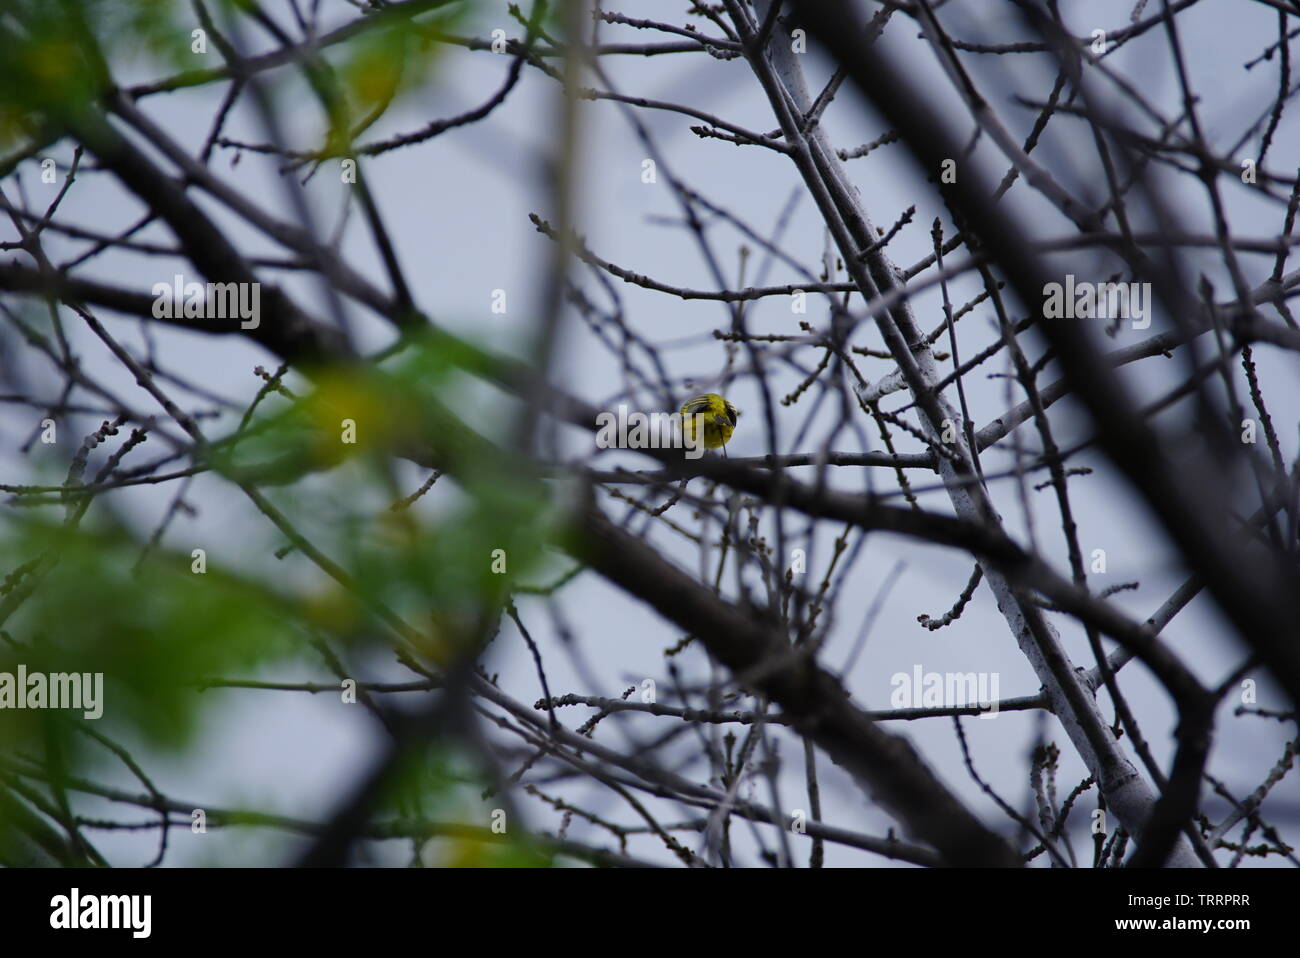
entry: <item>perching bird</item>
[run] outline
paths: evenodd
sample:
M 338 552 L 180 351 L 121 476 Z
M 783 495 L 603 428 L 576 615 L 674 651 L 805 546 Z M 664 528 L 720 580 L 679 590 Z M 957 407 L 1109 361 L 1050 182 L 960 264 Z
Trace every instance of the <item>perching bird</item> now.
M 703 414 L 703 443 L 708 450 L 723 447 L 730 439 L 736 426 L 740 412 L 732 403 L 717 393 L 707 393 L 689 399 L 681 408 L 683 435 L 688 443 L 694 443 L 697 423 L 696 416 Z

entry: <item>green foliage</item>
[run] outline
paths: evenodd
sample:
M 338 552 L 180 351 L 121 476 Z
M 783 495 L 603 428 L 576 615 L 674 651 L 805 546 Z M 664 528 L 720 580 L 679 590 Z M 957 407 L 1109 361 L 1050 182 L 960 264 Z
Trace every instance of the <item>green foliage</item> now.
M 224 65 L 218 37 L 207 33 L 205 52 L 194 50 L 194 31 L 202 27 L 191 4 L 180 0 L 7 0 L 0 33 L 0 147 L 10 147 L 45 127 L 56 129 L 96 105 L 103 93 L 143 64 L 154 76 L 176 76 L 179 87 L 214 82 L 205 72 Z M 432 4 L 418 23 L 407 16 L 379 12 L 371 18 L 372 25 L 326 50 L 326 57 L 304 58 L 288 70 L 304 70 L 321 103 L 326 120 L 327 153 L 346 153 L 359 124 L 372 124 L 391 104 L 429 80 L 442 45 L 433 41 L 431 30 L 450 31 L 473 5 L 461 3 Z M 247 0 L 205 0 L 212 27 L 225 39 L 255 52 L 253 38 L 263 32 L 250 16 Z M 276 21 L 286 20 L 281 11 L 271 10 Z M 275 73 L 266 73 L 265 81 L 279 79 Z M 290 23 L 281 23 L 292 35 L 296 32 Z
M 115 65 L 128 58 L 149 61 L 152 68 L 172 71 L 191 70 L 205 66 L 217 66 L 221 60 L 210 42 L 207 60 L 192 52 L 192 31 L 199 25 L 195 22 L 192 5 L 184 0 L 95 0 L 81 5 L 89 8 L 89 17 L 95 38 L 105 51 L 105 58 Z M 223 0 L 209 1 L 209 9 L 217 10 L 227 3 Z
M 347 583 L 314 592 L 291 575 L 311 566 L 299 551 L 286 560 L 284 580 L 256 579 L 252 570 L 285 540 L 271 524 L 257 543 L 215 543 L 199 573 L 188 554 L 143 547 L 145 533 L 115 519 L 115 493 L 103 493 L 76 522 L 67 522 L 57 493 L 27 498 L 28 509 L 0 530 L 0 640 L 0 673 L 102 675 L 103 720 L 86 719 L 80 711 L 0 708 L 0 863 L 94 863 L 62 827 L 64 792 L 118 758 L 78 725 L 127 744 L 179 750 L 192 743 L 208 702 L 197 683 L 208 677 L 243 677 L 300 655 L 311 631 L 389 646 L 393 639 L 378 608 L 392 609 L 428 640 L 418 651 L 439 665 L 479 651 L 466 645 L 500 617 L 510 583 L 538 570 L 556 521 L 547 488 L 511 450 L 509 406 L 482 408 L 468 402 L 492 364 L 469 343 L 431 332 L 382 365 L 315 370 L 300 402 L 267 399 L 250 428 L 204 449 L 206 466 L 267 496 L 294 527 L 342 567 Z M 212 35 L 205 54 L 190 50 L 194 8 L 184 0 L 9 0 L 0 23 L 0 145 L 49 141 L 75 129 L 94 154 L 108 91 L 134 79 L 142 62 L 177 88 L 207 84 L 223 59 Z M 438 42 L 474 5 L 430 3 L 418 21 L 378 9 L 350 39 L 262 77 L 270 87 L 294 72 L 307 76 L 337 148 L 432 75 Z M 384 809 L 394 815 L 478 821 L 481 769 L 442 740 L 407 761 Z M 482 834 L 438 836 L 431 853 L 440 863 L 473 866 L 536 866 L 549 860 L 512 839 L 481 842 Z M 448 479 L 429 499 L 394 512 L 393 460 L 428 455 Z M 204 0 L 218 31 L 239 17 L 242 45 L 260 36 L 243 0 Z M 48 332 L 49 316 L 37 308 L 32 328 Z M 341 439 L 345 421 L 355 427 L 355 443 Z
M 0 58 L 0 145 L 7 145 L 43 123 L 80 113 L 97 98 L 106 84 L 106 74 L 87 14 L 82 5 L 38 0 L 18 0 L 0 23 L 0 46 L 5 52 Z
M 430 841 L 421 847 L 426 864 L 443 867 L 551 867 L 552 857 L 542 853 L 530 843 L 519 824 L 510 822 L 505 813 L 491 797 L 484 798 L 479 781 L 482 777 L 474 761 L 459 750 L 438 742 L 398 763 L 397 773 L 380 804 L 379 819 L 391 818 L 398 822 L 457 822 L 471 825 L 467 831 L 428 836 Z M 494 821 L 504 830 L 493 831 Z
M 14 594 L 32 584 L 36 586 L 6 626 L 12 641 L 0 646 L 0 671 L 15 674 L 20 663 L 29 672 L 103 673 L 104 720 L 106 727 L 127 726 L 143 739 L 168 747 L 182 747 L 194 732 L 204 700 L 192 683 L 215 674 L 238 674 L 291 653 L 299 646 L 299 638 L 288 622 L 286 605 L 268 589 L 222 572 L 216 556 L 210 556 L 206 574 L 192 573 L 189 558 L 155 553 L 137 568 L 140 544 L 121 533 L 72 530 L 33 521 L 12 528 L 0 541 L 0 563 L 9 570 L 39 555 L 43 563 L 16 584 Z M 43 723 L 51 718 L 80 720 L 80 713 L 0 710 L 0 745 L 34 743 L 45 734 Z
M 218 467 L 234 478 L 253 476 L 282 484 L 311 471 L 331 470 L 270 495 L 296 528 L 346 569 L 359 596 L 349 596 L 344 589 L 322 599 L 327 619 L 360 619 L 366 606 L 382 605 L 404 616 L 430 639 L 425 652 L 439 662 L 480 623 L 498 614 L 508 585 L 539 566 L 556 521 L 546 486 L 519 468 L 516 459 L 474 427 L 500 432 L 505 428 L 480 408 L 468 423 L 450 407 L 465 390 L 466 370 L 480 361 L 471 345 L 440 337 L 412 342 L 388 371 L 364 367 L 317 371 L 314 391 L 293 406 L 266 413 L 255 421 L 246 438 L 219 444 L 213 458 Z M 439 510 L 388 508 L 398 495 L 386 484 L 392 456 L 431 450 L 460 495 L 438 497 Z M 334 468 L 353 458 L 353 468 Z

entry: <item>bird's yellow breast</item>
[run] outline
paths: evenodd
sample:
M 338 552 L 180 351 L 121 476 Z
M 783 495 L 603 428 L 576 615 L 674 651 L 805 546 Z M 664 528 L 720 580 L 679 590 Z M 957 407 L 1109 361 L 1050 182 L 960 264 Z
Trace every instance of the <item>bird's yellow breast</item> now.
M 703 445 L 709 449 L 716 449 L 723 446 L 731 439 L 740 413 L 736 407 L 722 396 L 715 393 L 706 393 L 687 400 L 681 408 L 683 434 L 688 442 L 695 442 L 696 431 L 701 423 L 703 427 Z

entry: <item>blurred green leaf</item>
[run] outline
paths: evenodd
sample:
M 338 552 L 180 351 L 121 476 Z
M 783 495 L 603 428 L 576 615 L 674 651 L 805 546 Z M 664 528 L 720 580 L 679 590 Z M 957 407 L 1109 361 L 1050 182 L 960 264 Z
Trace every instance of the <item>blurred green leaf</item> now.
M 194 573 L 187 558 L 155 553 L 136 569 L 139 544 L 121 533 L 79 531 L 32 521 L 11 528 L 0 540 L 0 563 L 9 570 L 37 555 L 58 558 L 7 625 L 8 634 L 24 638 L 0 646 L 0 670 L 15 675 L 20 664 L 30 673 L 103 673 L 104 718 L 111 726 L 126 725 L 152 743 L 172 747 L 184 746 L 194 732 L 204 700 L 192 683 L 214 674 L 239 673 L 287 656 L 301 647 L 288 607 L 268 590 L 221 571 L 217 555 L 207 556 L 207 573 Z M 45 712 L 0 709 L 0 741 L 9 744 L 36 739 Z M 61 714 L 80 721 L 80 712 Z

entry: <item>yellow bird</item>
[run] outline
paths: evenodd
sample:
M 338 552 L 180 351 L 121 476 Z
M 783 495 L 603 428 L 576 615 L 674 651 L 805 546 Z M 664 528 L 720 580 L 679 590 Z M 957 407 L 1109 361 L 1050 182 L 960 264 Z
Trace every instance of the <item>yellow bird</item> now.
M 716 449 L 722 447 L 729 441 L 736 426 L 740 411 L 728 400 L 716 393 L 706 393 L 689 399 L 681 408 L 683 435 L 688 443 L 694 443 L 697 425 L 697 416 L 703 415 L 703 443 L 707 449 Z

